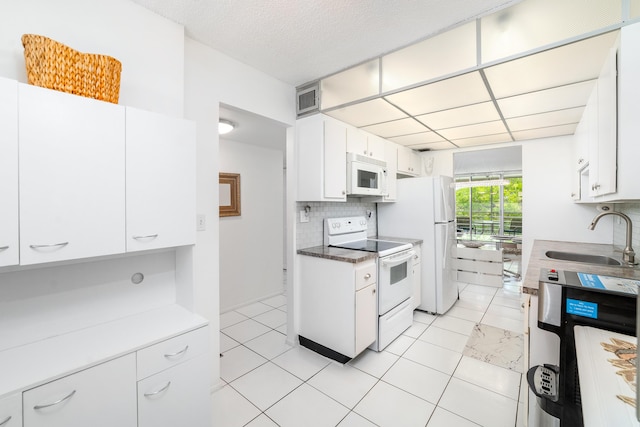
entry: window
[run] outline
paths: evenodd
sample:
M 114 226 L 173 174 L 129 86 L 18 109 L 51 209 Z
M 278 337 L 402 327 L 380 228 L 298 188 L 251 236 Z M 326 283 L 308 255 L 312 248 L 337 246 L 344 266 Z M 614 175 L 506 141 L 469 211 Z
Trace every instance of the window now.
M 493 235 L 507 235 L 522 236 L 522 178 L 521 173 L 496 173 L 487 175 L 456 176 L 456 215 L 458 231 L 470 239 L 488 239 Z

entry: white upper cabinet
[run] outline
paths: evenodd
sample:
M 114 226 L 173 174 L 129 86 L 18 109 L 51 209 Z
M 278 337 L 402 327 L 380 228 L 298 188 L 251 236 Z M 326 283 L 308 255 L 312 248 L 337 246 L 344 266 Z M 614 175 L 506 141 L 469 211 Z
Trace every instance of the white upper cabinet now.
M 347 129 L 347 152 L 351 152 L 382 161 L 386 161 L 385 156 L 385 140 L 377 136 L 373 135 L 354 127 L 348 126 Z
M 603 67 L 596 87 L 597 95 L 596 110 L 595 114 L 597 126 L 589 145 L 589 171 L 590 180 L 589 196 L 600 196 L 616 192 L 617 116 L 617 49 L 613 48 Z
M 397 197 L 397 168 L 398 144 L 384 140 L 385 144 L 385 159 L 387 163 L 387 194 L 384 198 L 384 201 L 395 201 Z
M 346 177 L 347 127 L 339 121 L 330 117 L 319 114 L 297 120 L 296 126 L 296 139 L 298 175 L 298 190 L 297 201 L 346 201 Z
M 196 188 L 195 123 L 186 120 L 168 117 L 158 114 L 127 107 L 126 114 L 126 246 L 127 252 L 194 244 L 196 228 Z
M 18 220 L 18 123 L 17 102 L 18 85 L 16 81 L 0 78 L 0 205 L 0 267 L 19 264 Z
M 20 222 L 20 261 L 21 265 L 99 256 L 124 252 L 125 200 L 125 149 L 124 108 L 118 105 L 27 85 L 19 84 L 19 184 Z
M 640 185 L 638 185 L 638 159 L 640 159 L 640 145 L 637 140 L 640 133 L 640 120 L 638 120 L 638 100 L 640 96 L 640 51 L 638 47 L 640 43 L 640 23 L 626 26 L 621 29 L 618 63 L 618 135 L 617 158 L 617 179 L 616 192 L 598 199 L 598 201 L 617 201 L 640 200 Z
M 413 176 L 419 176 L 421 172 L 421 159 L 418 153 L 411 149 L 404 146 L 398 146 L 397 159 L 397 173 Z

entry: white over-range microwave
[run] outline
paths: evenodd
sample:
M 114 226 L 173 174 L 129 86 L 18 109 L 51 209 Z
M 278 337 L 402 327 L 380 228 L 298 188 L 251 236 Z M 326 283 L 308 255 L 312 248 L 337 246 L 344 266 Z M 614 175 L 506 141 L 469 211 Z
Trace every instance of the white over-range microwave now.
M 387 173 L 386 162 L 351 152 L 347 154 L 347 195 L 362 196 L 382 196 L 387 194 Z

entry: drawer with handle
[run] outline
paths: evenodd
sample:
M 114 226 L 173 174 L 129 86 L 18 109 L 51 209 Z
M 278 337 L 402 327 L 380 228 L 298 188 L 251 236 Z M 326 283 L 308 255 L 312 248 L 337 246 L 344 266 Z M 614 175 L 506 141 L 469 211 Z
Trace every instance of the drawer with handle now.
M 138 351 L 137 354 L 137 380 L 142 379 L 190 359 L 196 356 L 207 352 L 210 338 L 208 325 L 184 334 L 183 334 Z
M 376 283 L 377 277 L 377 272 L 376 263 L 373 261 L 356 265 L 355 272 L 356 276 L 355 279 L 355 290 L 359 290 L 371 284 Z

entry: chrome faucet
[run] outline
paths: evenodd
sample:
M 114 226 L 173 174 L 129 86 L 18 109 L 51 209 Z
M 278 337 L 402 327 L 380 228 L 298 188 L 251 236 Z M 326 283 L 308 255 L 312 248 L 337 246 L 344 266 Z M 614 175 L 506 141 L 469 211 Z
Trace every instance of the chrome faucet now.
M 635 253 L 632 247 L 632 223 L 630 218 L 626 215 L 618 212 L 609 211 L 607 212 L 603 212 L 594 217 L 591 223 L 588 227 L 590 230 L 594 230 L 596 225 L 600 219 L 604 216 L 609 215 L 615 215 L 623 218 L 626 222 L 626 245 L 623 251 L 623 261 L 631 265 L 635 265 Z

